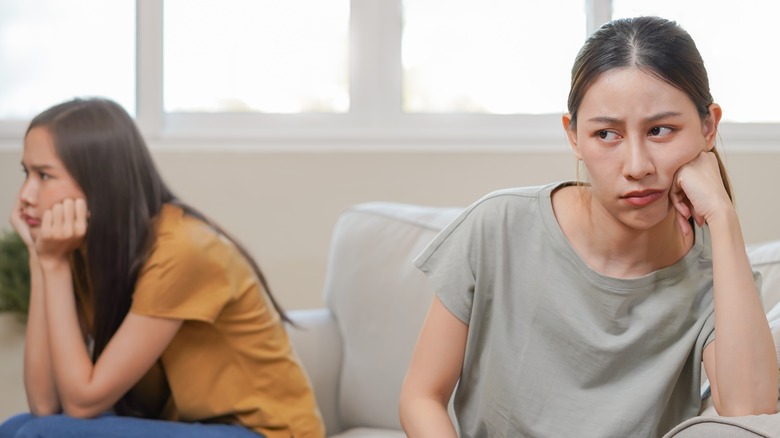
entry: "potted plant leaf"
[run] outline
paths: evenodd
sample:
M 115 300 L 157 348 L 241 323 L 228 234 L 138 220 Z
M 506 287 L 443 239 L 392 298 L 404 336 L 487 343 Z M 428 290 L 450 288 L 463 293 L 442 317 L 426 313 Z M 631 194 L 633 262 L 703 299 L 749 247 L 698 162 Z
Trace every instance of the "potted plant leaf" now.
M 29 262 L 27 249 L 21 238 L 14 232 L 3 231 L 0 235 L 0 312 L 10 312 L 18 316 L 22 321 L 26 320 L 29 304 L 30 283 Z
M 30 281 L 28 252 L 21 238 L 15 232 L 0 232 L 0 377 L 2 377 L 2 391 L 0 391 L 0 422 L 10 416 L 27 410 L 25 391 L 23 383 L 23 363 L 25 326 L 29 304 Z

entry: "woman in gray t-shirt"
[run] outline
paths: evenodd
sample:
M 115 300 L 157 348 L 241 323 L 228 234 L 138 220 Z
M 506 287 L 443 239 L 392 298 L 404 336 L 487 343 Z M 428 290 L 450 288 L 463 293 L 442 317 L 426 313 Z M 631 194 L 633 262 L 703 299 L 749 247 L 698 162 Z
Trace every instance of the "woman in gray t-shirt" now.
M 562 183 L 494 192 L 474 204 L 444 230 L 415 261 L 437 291 L 416 347 L 401 395 L 400 413 L 403 426 L 409 437 L 479 436 L 584 437 L 660 436 L 700 410 L 700 363 L 705 365 L 716 410 L 722 415 L 774 414 L 777 397 L 777 366 L 773 343 L 747 256 L 727 177 L 714 145 L 722 110 L 712 99 L 703 62 L 691 37 L 675 23 L 653 16 L 607 22 L 586 41 L 575 61 L 564 128 L 577 159 L 589 178 L 587 183 Z M 446 406 L 457 384 L 454 400 L 457 426 L 450 421 Z

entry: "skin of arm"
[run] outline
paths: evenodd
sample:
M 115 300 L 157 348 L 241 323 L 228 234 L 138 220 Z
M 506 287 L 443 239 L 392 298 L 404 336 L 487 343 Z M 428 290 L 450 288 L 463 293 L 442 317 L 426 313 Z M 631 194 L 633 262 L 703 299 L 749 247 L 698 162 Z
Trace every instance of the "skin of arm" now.
M 402 426 L 408 437 L 458 437 L 447 410 L 448 403 L 461 372 L 468 330 L 468 326 L 454 316 L 440 301 L 438 297 L 434 297 L 415 348 L 401 391 L 399 409 Z
M 30 412 L 36 415 L 48 415 L 57 413 L 61 410 L 52 368 L 46 318 L 43 285 L 43 274 L 32 237 L 28 226 L 21 217 L 21 201 L 18 196 L 10 220 L 11 224 L 20 236 L 28 249 L 30 272 L 30 300 L 25 339 L 24 362 L 24 383 Z
M 82 199 L 73 200 L 69 199 L 53 206 L 42 217 L 40 234 L 34 243 L 40 261 L 45 318 L 47 323 L 48 346 L 57 394 L 63 411 L 72 417 L 85 418 L 97 416 L 111 408 L 148 370 L 162 354 L 182 324 L 182 320 L 148 317 L 129 313 L 94 365 L 91 360 L 79 326 L 68 258 L 68 254 L 80 245 L 86 232 L 87 223 L 86 202 Z
M 684 194 L 672 198 L 681 218 L 693 217 L 700 226 L 706 222 L 710 230 L 712 246 L 716 338 L 704 350 L 703 359 L 710 382 L 714 406 L 720 415 L 731 416 L 766 414 L 775 414 L 778 395 L 778 369 L 774 343 L 753 278 L 738 218 L 733 204 L 725 191 L 714 154 L 702 151 L 698 157 L 678 171 L 676 184 Z

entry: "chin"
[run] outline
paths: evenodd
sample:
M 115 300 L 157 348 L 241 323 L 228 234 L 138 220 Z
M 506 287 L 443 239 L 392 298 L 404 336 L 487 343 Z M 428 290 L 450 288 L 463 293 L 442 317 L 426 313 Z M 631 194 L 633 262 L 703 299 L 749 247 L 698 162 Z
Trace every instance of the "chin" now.
M 666 223 L 670 223 L 670 217 L 673 217 L 672 211 L 666 210 L 662 212 L 651 212 L 649 211 L 645 213 L 633 215 L 622 222 L 626 225 L 637 230 L 646 231 L 661 226 Z

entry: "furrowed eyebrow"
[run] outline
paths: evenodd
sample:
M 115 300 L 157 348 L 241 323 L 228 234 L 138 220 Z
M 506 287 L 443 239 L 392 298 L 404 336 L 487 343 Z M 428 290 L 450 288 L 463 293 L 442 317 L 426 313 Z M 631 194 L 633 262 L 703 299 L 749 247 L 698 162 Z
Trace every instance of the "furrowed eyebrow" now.
M 666 119 L 681 116 L 682 114 L 678 112 L 672 111 L 667 111 L 644 118 L 645 122 L 655 122 Z M 606 116 L 599 116 L 588 119 L 589 122 L 593 122 L 609 124 L 616 124 L 623 123 L 622 119 Z
M 31 165 L 28 169 L 37 172 L 46 171 L 53 168 L 53 166 L 49 165 Z M 26 169 L 28 168 L 22 164 L 22 166 Z
M 594 117 L 587 120 L 590 122 L 595 122 L 609 124 L 615 124 L 624 122 L 620 119 L 615 118 L 606 116 L 597 116 L 599 117 Z
M 670 111 L 666 112 L 665 112 L 654 115 L 646 118 L 645 120 L 648 122 L 654 122 L 669 118 L 681 116 L 682 114 L 678 112 Z

